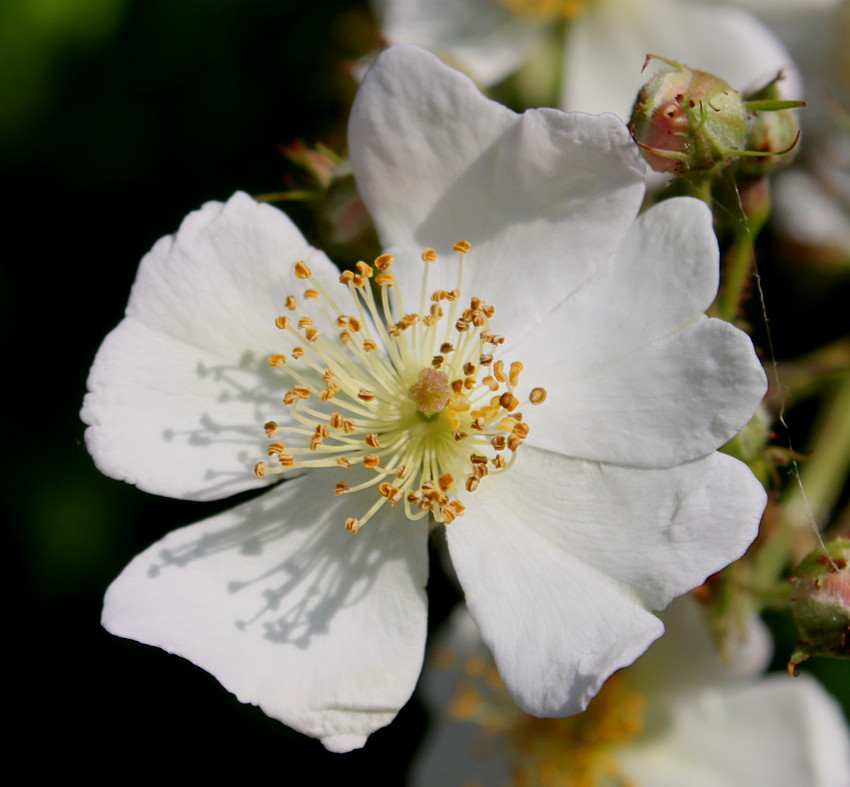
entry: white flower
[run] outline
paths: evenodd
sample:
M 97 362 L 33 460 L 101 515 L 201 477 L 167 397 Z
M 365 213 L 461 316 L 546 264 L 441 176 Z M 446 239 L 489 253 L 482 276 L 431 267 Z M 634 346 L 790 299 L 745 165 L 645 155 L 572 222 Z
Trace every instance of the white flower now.
M 785 70 L 787 78 L 782 87 L 787 96 L 799 99 L 802 88 L 791 58 L 774 34 L 750 14 L 727 5 L 699 0 L 372 0 L 384 35 L 391 43 L 408 42 L 430 49 L 463 69 L 485 86 L 494 84 L 518 69 L 541 45 L 553 27 L 564 23 L 560 107 L 591 113 L 614 112 L 627 119 L 639 89 L 649 76 L 641 71 L 646 54 L 656 54 L 717 75 L 740 90 Z
M 744 640 L 731 639 L 725 659 L 718 655 L 696 602 L 683 596 L 661 615 L 668 630 L 634 665 L 612 676 L 584 714 L 564 719 L 540 720 L 521 715 L 499 688 L 473 623 L 461 608 L 454 613 L 441 646 L 434 649 L 434 664 L 425 671 L 423 694 L 439 715 L 412 771 L 414 785 L 518 784 L 561 785 L 629 785 L 633 787 L 798 787 L 845 787 L 850 781 L 850 736 L 839 705 L 815 680 L 806 675 L 794 679 L 786 673 L 763 676 L 771 650 L 769 634 L 756 618 L 749 623 Z
M 370 732 L 388 723 L 411 694 L 421 666 L 425 636 L 428 515 L 447 521 L 448 546 L 469 603 L 518 702 L 539 715 L 580 711 L 610 673 L 635 659 L 663 630 L 652 613 L 740 555 L 754 535 L 765 495 L 745 465 L 714 451 L 748 421 L 765 389 L 764 375 L 745 333 L 703 315 L 717 289 L 718 257 L 708 209 L 693 199 L 670 200 L 636 219 L 643 193 L 643 165 L 620 120 L 539 110 L 519 116 L 481 96 L 470 81 L 422 50 L 402 46 L 383 53 L 359 90 L 350 125 L 351 158 L 360 190 L 395 261 L 357 272 L 379 280 L 389 317 L 373 308 L 369 288 L 335 270 L 281 212 L 240 195 L 187 216 L 177 235 L 160 240 L 142 262 L 124 321 L 107 337 L 94 362 L 83 412 L 89 449 L 103 472 L 158 494 L 208 500 L 268 484 L 279 468 L 292 466 L 289 480 L 221 515 L 172 533 L 133 561 L 107 592 L 103 621 L 110 631 L 179 653 L 209 671 L 241 699 L 340 751 L 361 746 Z

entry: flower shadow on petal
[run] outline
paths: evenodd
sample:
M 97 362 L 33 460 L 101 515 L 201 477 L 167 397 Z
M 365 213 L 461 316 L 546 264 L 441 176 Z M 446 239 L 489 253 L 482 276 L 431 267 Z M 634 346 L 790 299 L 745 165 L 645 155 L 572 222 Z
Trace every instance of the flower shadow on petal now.
M 354 537 L 326 511 L 314 522 L 305 517 L 285 522 L 285 510 L 274 492 L 242 505 L 222 515 L 171 534 L 147 560 L 146 574 L 151 580 L 166 579 L 170 572 L 183 570 L 215 578 L 212 588 L 204 581 L 205 593 L 213 592 L 219 597 L 221 614 L 233 608 L 231 624 L 242 631 L 260 625 L 267 640 L 307 647 L 314 635 L 328 631 L 333 615 L 347 606 L 355 606 L 371 591 L 383 563 L 390 555 L 383 554 L 386 543 L 367 531 Z M 303 479 L 293 479 L 284 486 L 303 484 Z

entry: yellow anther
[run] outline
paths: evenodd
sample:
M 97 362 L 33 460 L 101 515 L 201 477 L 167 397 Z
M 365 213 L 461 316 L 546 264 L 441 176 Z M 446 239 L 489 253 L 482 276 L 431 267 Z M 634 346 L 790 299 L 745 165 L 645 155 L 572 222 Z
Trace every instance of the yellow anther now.
M 372 402 L 375 398 L 375 393 L 368 389 L 361 387 L 358 392 L 357 397 L 361 400 L 365 402 Z
M 304 299 L 317 299 L 319 296 L 319 292 L 313 288 L 305 290 L 304 295 Z
M 254 466 L 253 470 L 256 476 L 260 478 L 264 477 L 266 473 L 267 465 L 265 461 L 258 461 Z
M 359 332 L 362 326 L 359 320 L 354 317 L 350 317 L 348 321 L 348 326 L 352 332 Z
M 501 407 L 509 411 L 515 410 L 518 405 L 519 407 L 519 400 L 511 393 L 506 391 L 499 397 L 499 403 Z
M 285 444 L 282 442 L 275 442 L 268 445 L 267 452 L 268 456 L 279 455 L 283 453 L 285 449 Z
M 280 454 L 278 458 L 281 465 L 285 467 L 291 467 L 295 465 L 296 461 L 295 456 L 288 454 Z
M 480 484 L 479 480 L 476 476 L 472 475 L 467 478 L 465 485 L 466 490 L 471 493 L 477 490 Z
M 352 335 L 347 331 L 342 331 L 339 335 L 340 340 L 343 345 L 347 345 L 351 341 Z
M 423 250 L 421 255 L 421 259 L 426 262 L 435 262 L 437 259 L 437 254 L 433 248 L 428 247 Z
M 339 457 L 335 460 L 336 464 L 346 469 L 350 467 L 350 461 L 345 457 Z
M 268 365 L 275 367 L 282 367 L 286 362 L 286 356 L 281 354 L 271 354 L 268 359 Z
M 373 469 L 379 465 L 379 456 L 372 454 L 368 454 L 363 457 L 363 465 L 368 469 Z
M 300 359 L 305 353 L 305 349 L 299 346 L 292 349 L 292 357 L 295 359 Z
M 337 482 L 335 485 L 334 495 L 339 496 L 345 494 L 351 489 L 348 484 L 344 482 Z
M 286 316 L 278 316 L 275 321 L 276 327 L 282 330 L 288 329 L 290 325 L 290 318 Z
M 390 273 L 382 273 L 374 278 L 376 283 L 380 286 L 385 286 L 390 287 L 394 286 L 395 282 L 393 275 Z
M 264 430 L 268 438 L 274 437 L 277 433 L 279 428 L 277 422 L 273 421 L 270 421 L 264 424 Z
M 512 362 L 510 366 L 509 381 L 512 386 L 516 386 L 518 384 L 519 376 L 524 367 L 521 362 Z
M 295 276 L 300 279 L 308 279 L 311 275 L 311 271 L 304 261 L 300 261 L 296 263 L 294 268 L 295 272 Z
M 390 505 L 394 505 L 402 499 L 402 494 L 398 488 L 387 482 L 382 482 L 378 487 L 378 491 L 380 495 L 386 498 Z
M 353 282 L 354 276 L 353 271 L 347 270 L 342 272 L 339 278 L 340 283 L 344 284 L 348 284 Z
M 309 397 L 311 392 L 309 387 L 305 385 L 297 385 L 292 388 L 293 393 L 300 398 L 305 399 Z
M 372 278 L 374 271 L 374 269 L 366 263 L 362 261 L 358 261 L 356 264 L 356 267 L 361 276 L 368 278 Z
M 543 403 L 547 397 L 547 393 L 545 389 L 541 387 L 536 387 L 530 392 L 529 396 L 529 400 L 531 404 L 536 405 Z
M 365 436 L 364 440 L 368 446 L 376 448 L 380 446 L 379 435 L 375 433 L 370 433 Z
M 388 269 L 395 261 L 393 255 L 386 253 L 378 256 L 374 261 L 374 266 L 379 270 L 383 271 Z
M 504 362 L 501 360 L 497 360 L 493 365 L 493 373 L 496 379 L 501 383 L 506 382 L 507 378 L 504 373 Z
M 313 322 L 312 318 L 306 317 L 301 317 L 297 323 L 299 329 L 304 329 L 313 326 Z M 287 328 L 288 326 L 288 318 L 282 318 L 287 320 Z
M 297 307 L 297 303 L 296 299 L 293 295 L 289 295 L 286 299 L 284 304 L 287 309 L 291 310 L 295 310 Z
M 493 359 L 492 354 L 482 354 L 479 358 L 479 364 L 484 366 L 492 364 Z
M 454 251 L 459 253 L 464 254 L 470 251 L 471 247 L 470 243 L 464 240 L 459 240 L 454 244 L 453 249 Z
M 409 472 L 409 468 L 405 465 L 400 465 L 395 471 L 396 477 L 402 480 L 408 476 Z
M 316 329 L 312 327 L 308 327 L 305 333 L 305 338 L 310 342 L 314 342 L 320 337 L 320 332 Z
M 345 528 L 351 533 L 355 534 L 359 531 L 360 525 L 360 520 L 350 517 L 345 520 Z
M 441 490 L 445 492 L 449 490 L 455 483 L 454 478 L 451 474 L 445 472 L 438 480 L 438 484 Z

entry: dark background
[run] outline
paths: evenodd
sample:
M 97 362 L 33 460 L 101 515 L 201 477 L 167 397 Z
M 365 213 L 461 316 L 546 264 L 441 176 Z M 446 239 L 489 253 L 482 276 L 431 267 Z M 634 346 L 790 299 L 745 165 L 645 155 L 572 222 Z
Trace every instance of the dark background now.
M 364 2 L 339 0 L 0 0 L 0 166 L 5 197 L 0 295 L 3 330 L 5 444 L 3 501 L 9 544 L 7 658 L 12 658 L 6 714 L 13 726 L 11 749 L 27 759 L 29 776 L 83 776 L 98 784 L 99 780 L 260 777 L 282 784 L 362 778 L 371 784 L 400 785 L 428 718 L 416 699 L 403 709 L 395 723 L 373 735 L 365 750 L 340 757 L 234 699 L 210 675 L 177 657 L 109 635 L 98 626 L 102 593 L 130 558 L 173 528 L 211 515 L 233 503 L 197 504 L 157 498 L 99 475 L 86 452 L 78 414 L 89 366 L 104 335 L 120 321 L 139 259 L 158 238 L 175 230 L 183 216 L 207 200 L 225 199 L 237 189 L 259 194 L 281 189 L 288 166 L 277 146 L 298 138 L 343 149 L 347 111 L 355 86 L 346 65 L 369 52 L 377 40 Z M 769 289 L 778 355 L 800 353 L 837 332 L 822 317 L 835 312 L 848 290 L 822 286 L 802 302 L 792 294 L 801 276 L 789 267 Z M 454 595 L 436 565 L 432 581 L 432 626 L 444 618 Z M 843 674 L 826 665 L 836 685 Z

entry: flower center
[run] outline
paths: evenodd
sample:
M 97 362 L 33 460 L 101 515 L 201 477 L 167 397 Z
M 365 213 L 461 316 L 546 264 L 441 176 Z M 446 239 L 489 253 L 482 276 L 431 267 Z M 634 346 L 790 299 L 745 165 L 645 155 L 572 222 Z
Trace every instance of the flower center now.
M 488 476 L 507 471 L 530 430 L 519 407 L 540 404 L 547 398 L 544 388 L 533 388 L 522 402 L 516 392 L 523 364 L 495 358 L 505 339 L 489 330 L 494 307 L 473 296 L 461 310 L 464 258 L 471 246 L 464 240 L 455 244 L 458 269 L 455 289 L 428 291 L 428 271 L 438 258 L 431 248 L 422 251 L 423 278 L 419 313 L 405 313 L 399 296 L 391 301 L 389 292 L 395 285 L 392 254 L 381 254 L 371 266 L 363 262 L 340 276 L 349 305 L 342 309 L 302 261 L 295 264 L 295 276 L 309 284 L 300 301 L 316 308 L 303 309 L 295 295 L 288 296 L 284 306 L 294 314 L 277 316 L 275 325 L 296 338 L 290 355 L 272 354 L 268 363 L 292 382 L 281 401 L 289 408 L 289 423 L 268 422 L 264 428 L 271 441 L 267 454 L 277 462 L 258 461 L 253 471 L 260 477 L 292 468 L 335 468 L 342 471 L 360 465 L 369 472 L 365 480 L 338 480 L 332 490 L 337 495 L 371 491 L 371 501 L 360 505 L 366 510 L 345 520 L 346 529 L 356 533 L 383 505 L 400 505 L 409 519 L 417 520 L 431 514 L 436 522 L 448 523 L 464 513 L 466 500 Z M 332 333 L 316 328 L 323 317 L 325 325 L 334 325 Z
M 483 735 L 493 738 L 493 746 L 502 754 L 507 752 L 514 784 L 554 787 L 562 785 L 573 787 L 634 787 L 634 783 L 622 774 L 619 753 L 644 731 L 645 697 L 631 688 L 622 672 L 611 676 L 583 713 L 567 718 L 537 718 L 525 715 L 510 701 L 494 665 L 478 654 L 466 658 L 461 665 L 463 674 L 448 710 L 454 719 L 480 724 Z M 451 652 L 439 655 L 447 666 L 454 666 Z
M 534 16 L 540 18 L 558 18 L 568 20 L 572 20 L 580 16 L 584 11 L 585 4 L 584 0 L 496 0 L 497 3 L 508 9 L 511 13 L 522 16 Z

